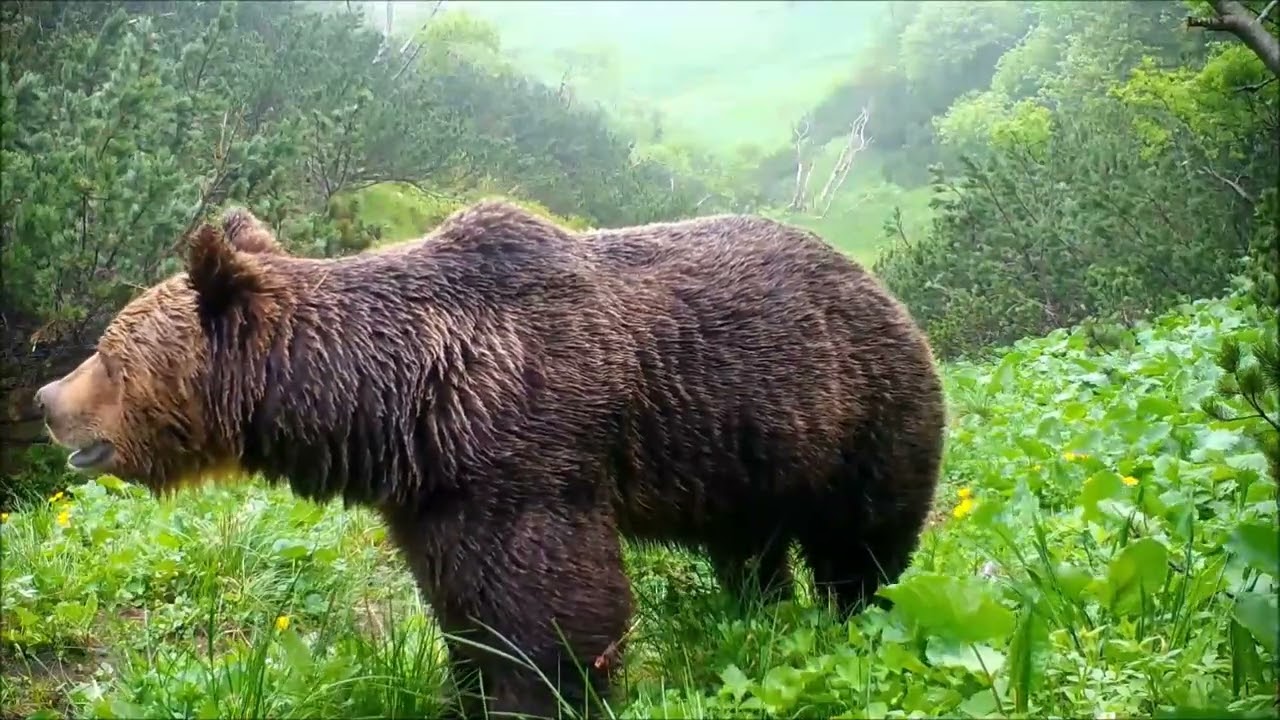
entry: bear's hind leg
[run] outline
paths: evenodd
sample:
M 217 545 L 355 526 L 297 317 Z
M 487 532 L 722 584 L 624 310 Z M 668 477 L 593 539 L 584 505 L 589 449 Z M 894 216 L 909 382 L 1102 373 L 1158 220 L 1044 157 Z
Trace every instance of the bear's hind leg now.
M 815 589 L 820 598 L 829 597 L 835 601 L 836 610 L 844 619 L 863 610 L 869 602 L 888 609 L 889 603 L 875 594 L 881 584 L 895 581 L 906 567 L 914 544 L 897 534 L 895 529 L 883 534 L 853 533 L 837 526 L 810 530 L 801 540 L 802 553 L 812 570 Z
M 794 598 L 794 580 L 788 560 L 788 551 L 791 539 L 787 534 L 777 531 L 764 537 L 723 539 L 708 544 L 708 554 L 722 590 L 741 600 L 756 599 L 766 602 L 782 601 Z
M 849 452 L 833 483 L 834 492 L 815 500 L 808 520 L 798 527 L 802 555 L 813 571 L 815 591 L 832 596 L 843 618 L 863 610 L 869 602 L 888 610 L 892 603 L 875 595 L 881 585 L 896 582 L 908 565 L 917 546 L 931 507 L 938 464 L 937 449 L 915 444 L 904 438 L 892 446 L 898 452 L 883 459 L 869 452 Z M 864 443 L 863 448 L 878 447 L 873 443 Z
M 881 486 L 887 497 L 877 497 L 876 493 L 858 493 L 858 501 L 846 496 L 840 502 L 828 497 L 814 513 L 814 518 L 799 534 L 801 555 L 813 571 L 814 588 L 821 598 L 824 594 L 836 601 L 836 610 L 845 618 L 862 610 L 870 603 L 889 610 L 893 603 L 876 594 L 881 585 L 895 582 L 910 563 L 929 511 L 929 500 L 890 486 Z M 831 510 L 842 506 L 849 511 L 845 516 Z

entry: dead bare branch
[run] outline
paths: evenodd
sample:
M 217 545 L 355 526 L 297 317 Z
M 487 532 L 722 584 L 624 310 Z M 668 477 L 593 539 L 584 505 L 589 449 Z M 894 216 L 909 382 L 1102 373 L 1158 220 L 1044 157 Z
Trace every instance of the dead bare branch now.
M 1280 3 L 1280 0 L 1271 0 L 1271 2 L 1261 11 L 1256 19 L 1256 23 L 1260 24 L 1265 21 L 1270 12 Z
M 444 0 L 437 0 L 428 16 L 418 31 L 409 37 L 399 50 L 402 55 L 405 52 L 416 36 L 426 30 L 430 23 L 444 4 Z
M 869 108 L 865 107 L 851 125 L 849 134 L 834 167 L 817 200 L 823 207 L 819 217 L 824 217 L 829 211 L 835 196 L 847 178 L 851 170 L 855 156 L 870 145 L 872 139 L 865 137 L 865 128 L 869 118 Z
M 1256 204 L 1256 199 L 1241 186 L 1237 180 L 1232 180 L 1223 176 L 1208 166 L 1202 166 L 1201 171 L 1210 175 L 1225 184 L 1231 189 L 1240 197 L 1251 205 Z
M 444 0 L 437 0 L 427 18 L 417 32 L 411 34 L 404 44 L 400 49 L 400 53 L 403 55 L 417 36 L 421 35 L 427 28 L 444 4 Z M 416 45 L 413 51 L 407 58 L 401 67 L 392 78 L 393 82 L 399 78 L 416 59 L 425 45 L 425 39 Z
M 1190 16 L 1186 18 L 1186 26 L 1233 34 L 1242 42 L 1251 49 L 1274 75 L 1280 76 L 1280 41 L 1265 28 L 1262 21 L 1276 3 L 1274 1 L 1265 8 L 1262 14 L 1256 16 L 1247 8 L 1236 0 L 1210 0 L 1215 14 L 1211 17 L 1200 17 Z
M 807 205 L 807 193 L 812 167 L 812 159 L 808 157 L 810 123 L 807 118 L 792 125 L 793 141 L 797 166 L 795 188 L 792 200 L 788 207 L 794 211 L 803 211 Z

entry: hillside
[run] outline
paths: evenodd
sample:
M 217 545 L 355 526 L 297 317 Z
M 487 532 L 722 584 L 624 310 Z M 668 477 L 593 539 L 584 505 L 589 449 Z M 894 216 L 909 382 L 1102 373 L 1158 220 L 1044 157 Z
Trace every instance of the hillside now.
M 667 134 L 726 154 L 744 143 L 771 148 L 788 140 L 790 123 L 824 96 L 848 71 L 850 60 L 876 31 L 879 18 L 893 3 L 752 2 L 625 2 L 567 3 L 538 0 L 516 3 L 457 0 L 447 3 L 444 10 L 472 14 L 494 24 L 504 48 L 523 69 L 554 87 L 567 77 L 583 100 L 602 103 L 619 113 L 660 113 Z M 396 23 L 413 28 L 434 3 L 408 2 L 395 4 Z
M 411 33 L 427 21 L 437 22 L 449 13 L 471 15 L 491 25 L 503 52 L 520 68 L 555 88 L 567 83 L 576 102 L 602 106 L 618 127 L 635 136 L 638 149 L 694 172 L 732 175 L 740 196 L 759 195 L 773 205 L 780 201 L 773 183 L 755 175 L 755 162 L 790 146 L 793 125 L 848 81 L 857 61 L 878 34 L 905 12 L 899 3 L 733 2 L 619 2 L 567 3 L 538 0 L 516 3 L 454 0 L 436 10 L 433 2 L 399 2 L 394 4 L 393 33 Z M 860 158 L 843 194 L 823 218 L 807 213 L 770 213 L 815 230 L 864 263 L 873 263 L 886 240 L 879 227 L 891 217 L 894 205 L 904 205 L 911 236 L 924 232 L 929 220 L 928 190 L 886 182 L 885 159 L 874 144 Z M 840 142 L 832 141 L 819 151 L 815 183 L 825 179 L 840 152 Z M 362 3 L 371 24 L 382 27 L 386 5 L 377 1 Z M 761 210 L 757 205 L 743 205 L 734 209 Z M 681 158 L 706 152 L 711 158 Z

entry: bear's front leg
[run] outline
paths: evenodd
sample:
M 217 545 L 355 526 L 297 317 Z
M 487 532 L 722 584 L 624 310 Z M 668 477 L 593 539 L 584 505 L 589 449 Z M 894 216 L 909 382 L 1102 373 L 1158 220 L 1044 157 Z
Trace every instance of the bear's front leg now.
M 502 520 L 485 513 L 465 520 L 445 545 L 438 526 L 416 529 L 402 520 L 393 523 L 393 532 L 444 632 L 458 637 L 448 642 L 454 670 L 475 676 L 464 689 L 483 692 L 485 708 L 463 697 L 467 717 L 484 717 L 484 711 L 553 718 L 566 714 L 564 704 L 580 717 L 602 717 L 598 702 L 608 699 L 610 681 L 620 661 L 632 609 L 631 588 L 623 570 L 621 545 L 610 510 L 540 506 L 527 507 Z

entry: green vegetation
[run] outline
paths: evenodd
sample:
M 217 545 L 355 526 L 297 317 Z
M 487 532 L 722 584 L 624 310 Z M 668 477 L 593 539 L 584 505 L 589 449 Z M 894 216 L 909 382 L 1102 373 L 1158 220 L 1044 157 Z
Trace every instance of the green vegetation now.
M 232 202 L 250 206 L 295 254 L 333 257 L 419 236 L 471 199 L 498 194 L 574 228 L 601 227 L 730 211 L 758 212 L 811 228 L 881 276 L 923 324 L 943 362 L 952 419 L 936 514 L 908 573 L 882 592 L 897 604 L 840 623 L 809 597 L 742 611 L 720 591 L 701 557 L 668 549 L 627 550 L 639 613 L 615 710 L 621 717 L 1276 716 L 1280 444 L 1280 192 L 1280 5 L 1183 0 L 812 3 L 396 3 L 393 38 L 382 38 L 383 2 L 19 2 L 0 5 L 0 389 L 0 717 L 432 717 L 448 694 L 439 632 L 372 511 L 311 504 L 261 484 L 192 490 L 162 502 L 112 477 L 89 481 L 64 473 L 65 454 L 31 441 L 33 385 L 75 366 L 109 317 L 138 290 L 173 270 L 183 231 Z M 1218 22 L 1220 13 L 1243 13 L 1246 43 Z
M 684 194 L 670 191 L 674 173 L 652 162 L 633 163 L 626 140 L 615 133 L 598 111 L 565 108 L 554 92 L 503 66 L 479 64 L 445 52 L 398 52 L 352 13 L 317 14 L 293 3 L 156 4 L 137 14 L 121 3 L 7 3 L 2 10 L 4 123 L 0 134 L 4 195 L 0 200 L 9 234 L 4 244 L 3 306 L 26 324 L 41 328 L 41 341 L 82 340 L 85 330 L 112 312 L 132 290 L 170 271 L 175 240 L 205 215 L 229 203 L 247 204 L 268 221 L 295 252 L 325 256 L 358 251 L 379 238 L 381 230 L 353 222 L 350 197 L 365 188 L 391 182 L 415 185 L 436 196 L 458 200 L 495 192 L 536 201 L 562 215 L 582 215 L 601 225 L 641 222 L 690 213 L 700 188 L 695 181 Z M 422 32 L 423 45 L 458 37 L 475 44 L 476 27 L 453 21 Z
M 1200 406 L 1219 386 L 1234 346 L 1275 346 L 1275 330 L 1254 306 L 1239 298 L 1189 304 L 1112 338 L 1113 349 L 1098 348 L 1094 333 L 1079 328 L 1017 343 L 997 364 L 955 363 L 945 369 L 953 422 L 937 517 L 909 573 L 884 592 L 898 603 L 893 611 L 870 610 L 845 626 L 808 600 L 736 613 L 698 557 L 664 550 L 632 550 L 627 554 L 640 609 L 618 714 L 625 717 L 748 717 L 765 710 L 778 717 L 931 716 L 1138 716 L 1194 710 L 1274 715 L 1277 545 L 1274 480 L 1267 478 L 1267 460 L 1242 423 L 1217 420 Z M 108 717 L 376 717 L 432 714 L 444 683 L 441 640 L 415 598 L 411 580 L 371 512 L 317 506 L 260 486 L 203 489 L 158 504 L 139 489 L 105 477 L 8 516 L 0 527 L 6 672 L 0 703 L 21 715 L 49 702 L 59 711 Z M 1226 399 L 1231 413 L 1252 415 L 1248 400 Z M 1258 359 L 1245 355 L 1236 369 L 1257 367 Z
M 349 211 L 359 223 L 381 228 L 378 245 L 392 244 L 419 237 L 446 217 L 466 204 L 464 198 L 435 195 L 424 191 L 415 186 L 401 183 L 384 183 L 355 192 L 348 203 Z M 510 198 L 516 204 L 570 228 L 585 229 L 591 224 L 579 216 L 559 216 L 544 205 L 535 201 Z
M 815 194 L 828 177 L 844 144 L 842 136 L 860 108 L 813 109 L 847 87 L 850 68 L 883 63 L 886 51 L 871 43 L 886 23 L 902 23 L 914 10 L 909 2 L 829 3 L 755 2 L 746 4 L 715 2 L 681 3 L 625 2 L 592 4 L 533 1 L 520 3 L 456 2 L 446 6 L 492 23 L 502 51 L 523 69 L 554 87 L 564 87 L 575 106 L 602 107 L 622 130 L 636 138 L 636 154 L 703 180 L 725 209 L 761 211 L 821 232 L 834 244 L 870 266 L 886 240 L 877 230 L 901 204 L 910 236 L 925 232 L 929 221 L 928 186 L 902 186 L 886 163 L 896 157 L 881 151 L 885 109 L 876 108 L 868 134 L 876 139 L 857 159 L 847 180 L 826 214 L 785 211 L 796 169 L 790 137 L 797 119 L 815 114 L 812 184 Z M 395 3 L 393 25 L 413 30 L 433 14 L 435 2 Z M 360 3 L 375 25 L 385 21 L 384 2 Z M 862 92 L 856 102 L 867 103 L 871 96 Z
M 973 355 L 987 347 L 1094 318 L 1130 321 L 1190 298 L 1217 296 L 1229 290 L 1249 257 L 1255 268 L 1246 272 L 1260 299 L 1274 308 L 1277 222 L 1277 184 L 1280 180 L 1280 84 L 1255 52 L 1233 40 L 1191 42 L 1175 34 L 1179 5 L 1158 3 L 1047 3 L 1039 8 L 1033 28 L 997 62 L 990 83 L 961 97 L 934 121 L 940 137 L 939 157 L 953 157 L 948 167 L 934 168 L 935 212 L 929 233 L 895 241 L 875 268 L 911 308 L 943 356 Z M 1060 47 L 1046 47 L 1047 38 L 1067 38 Z

